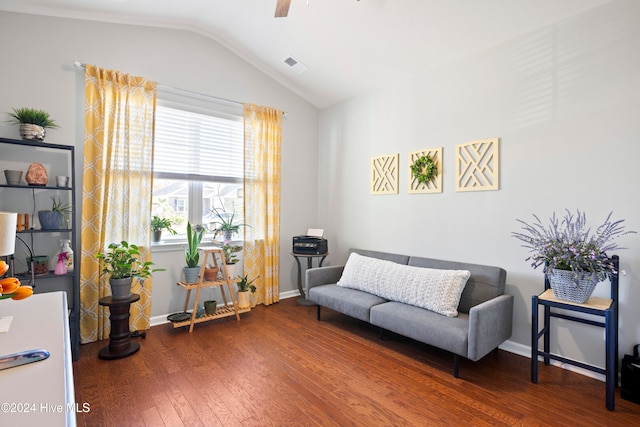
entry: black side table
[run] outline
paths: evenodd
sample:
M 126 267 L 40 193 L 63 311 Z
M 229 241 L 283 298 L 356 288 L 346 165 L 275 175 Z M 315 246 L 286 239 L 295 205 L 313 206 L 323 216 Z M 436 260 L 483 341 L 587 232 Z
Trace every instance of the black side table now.
M 130 310 L 130 305 L 140 299 L 140 295 L 133 293 L 127 299 L 114 299 L 110 296 L 99 299 L 99 305 L 109 307 L 110 311 L 110 321 L 111 325 L 109 345 L 100 350 L 98 356 L 101 359 L 110 360 L 128 357 L 138 351 L 140 347 L 138 342 L 131 342 L 129 326 Z
M 320 258 L 319 262 L 318 267 L 322 267 L 322 264 L 324 260 L 330 253 L 316 254 L 298 254 L 292 252 L 291 254 L 295 259 L 297 264 L 298 272 L 297 276 L 298 282 L 298 287 L 301 297 L 296 300 L 299 305 L 314 305 L 316 304 L 306 299 L 305 293 L 302 284 L 302 270 L 299 258 L 307 258 L 307 269 L 312 268 L 312 262 L 313 258 Z

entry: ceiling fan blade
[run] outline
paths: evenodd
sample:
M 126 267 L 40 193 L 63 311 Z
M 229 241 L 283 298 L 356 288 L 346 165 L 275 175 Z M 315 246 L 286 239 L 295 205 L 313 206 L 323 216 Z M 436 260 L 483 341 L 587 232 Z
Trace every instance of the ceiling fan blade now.
M 281 17 L 287 17 L 290 4 L 291 0 L 277 0 L 275 15 L 276 18 Z

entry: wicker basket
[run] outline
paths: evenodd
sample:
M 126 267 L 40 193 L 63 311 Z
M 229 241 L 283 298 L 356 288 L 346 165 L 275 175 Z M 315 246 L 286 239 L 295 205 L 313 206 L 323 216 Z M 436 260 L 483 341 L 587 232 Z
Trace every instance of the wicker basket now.
M 589 299 L 599 281 L 595 274 L 581 274 L 577 280 L 572 271 L 558 270 L 554 270 L 548 277 L 550 284 L 556 298 L 566 301 L 577 303 L 584 303 Z

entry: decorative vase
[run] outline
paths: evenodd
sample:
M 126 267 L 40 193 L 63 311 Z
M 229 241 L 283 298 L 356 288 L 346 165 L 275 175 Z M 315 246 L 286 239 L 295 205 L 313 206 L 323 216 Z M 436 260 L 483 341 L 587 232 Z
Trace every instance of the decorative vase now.
M 23 172 L 22 171 L 14 170 L 4 170 L 5 177 L 8 185 L 20 185 L 20 183 L 22 176 Z
M 37 140 L 44 141 L 46 134 L 46 130 L 41 126 L 33 124 L 25 123 L 19 124 L 19 132 L 22 139 L 29 140 Z
M 199 281 L 200 269 L 200 267 L 184 267 L 183 269 L 186 283 L 195 283 Z
M 204 308 L 206 315 L 214 315 L 216 311 L 217 307 L 217 301 L 215 300 L 206 300 L 208 301 L 204 301 Z
M 599 281 L 597 275 L 592 273 L 581 273 L 576 280 L 573 271 L 561 270 L 554 270 L 552 274 L 547 274 L 550 284 L 556 298 L 566 301 L 577 303 L 584 303 L 589 299 Z
M 153 231 L 152 232 L 152 242 L 156 243 L 160 242 L 162 233 L 162 230 L 155 230 Z
M 39 211 L 38 214 L 39 221 L 42 229 L 45 230 L 61 229 L 62 224 L 64 217 L 60 212 L 54 211 Z
M 110 279 L 110 283 L 112 296 L 113 299 L 125 299 L 131 296 L 131 292 L 132 277 L 116 279 Z
M 217 267 L 213 267 L 211 268 L 205 268 L 204 275 L 204 280 L 207 281 L 216 281 L 219 272 L 219 268 Z
M 239 291 L 237 295 L 238 295 L 238 307 L 239 309 L 243 309 L 250 308 L 251 304 L 250 303 L 250 292 L 248 291 Z

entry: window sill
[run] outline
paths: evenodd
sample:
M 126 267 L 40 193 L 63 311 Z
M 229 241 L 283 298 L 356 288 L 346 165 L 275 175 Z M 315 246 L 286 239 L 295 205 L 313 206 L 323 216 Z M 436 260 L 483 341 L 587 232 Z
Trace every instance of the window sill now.
M 151 247 L 153 252 L 172 252 L 183 251 L 187 241 L 162 241 L 160 242 L 152 242 Z

